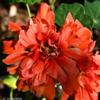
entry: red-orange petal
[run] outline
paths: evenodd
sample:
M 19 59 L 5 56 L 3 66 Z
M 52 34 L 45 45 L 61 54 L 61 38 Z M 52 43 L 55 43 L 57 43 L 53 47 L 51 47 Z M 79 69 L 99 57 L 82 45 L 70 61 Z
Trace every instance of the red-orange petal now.
M 54 13 L 55 12 L 51 11 L 50 6 L 45 3 L 42 3 L 40 6 L 40 8 L 37 14 L 36 18 L 40 19 L 44 19 L 48 21 L 48 23 L 52 25 L 53 23 L 54 25 Z
M 21 29 L 21 25 L 17 23 L 9 22 L 8 27 L 9 30 L 14 31 L 20 31 Z
M 13 64 L 20 61 L 21 60 L 26 56 L 22 55 L 25 53 L 23 48 L 19 48 L 19 49 L 14 50 L 12 54 L 8 55 L 3 61 L 4 63 L 8 65 Z
M 3 53 L 6 54 L 11 54 L 13 52 L 14 48 L 12 47 L 13 41 L 3 41 Z
M 66 18 L 66 21 L 67 23 L 74 22 L 74 20 L 72 16 L 71 12 L 69 12 Z
M 7 67 L 7 71 L 11 74 L 15 74 L 17 72 L 17 68 L 20 66 L 16 65 L 15 66 Z

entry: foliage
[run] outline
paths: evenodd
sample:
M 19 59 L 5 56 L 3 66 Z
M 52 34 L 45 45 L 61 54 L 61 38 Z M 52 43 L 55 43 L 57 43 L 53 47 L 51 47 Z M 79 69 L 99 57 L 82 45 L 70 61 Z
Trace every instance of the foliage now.
M 88 27 L 92 27 L 93 22 L 92 21 L 92 20 L 89 16 L 85 14 L 85 10 L 83 5 L 76 3 L 72 4 L 61 4 L 55 12 L 56 15 L 55 20 L 56 24 L 58 24 L 60 26 L 64 23 L 66 16 L 68 13 L 69 12 L 71 12 L 73 14 L 74 18 L 80 20 L 84 25 Z
M 93 27 L 99 29 L 100 29 L 100 1 L 98 0 L 97 1 L 91 2 L 86 2 L 85 5 L 85 9 L 86 13 L 90 16 L 93 21 Z
M 31 4 L 40 3 L 42 1 L 40 0 L 9 0 L 10 3 L 26 3 Z

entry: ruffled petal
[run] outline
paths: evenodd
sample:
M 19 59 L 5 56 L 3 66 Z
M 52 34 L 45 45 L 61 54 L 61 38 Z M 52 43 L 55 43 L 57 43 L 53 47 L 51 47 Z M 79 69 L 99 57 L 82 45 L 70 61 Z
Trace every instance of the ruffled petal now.
M 16 74 L 17 70 L 19 66 L 17 65 L 13 66 L 11 66 L 7 68 L 7 71 L 11 74 Z
M 29 47 L 29 46 L 33 45 L 29 38 L 27 36 L 26 32 L 23 30 L 21 30 L 19 36 L 19 40 L 21 44 L 25 47 Z
M 67 77 L 68 77 L 63 69 L 58 65 L 56 61 L 52 60 L 50 61 L 49 61 L 45 69 L 45 73 L 49 76 L 53 78 L 57 81 L 61 83 L 65 83 L 67 79 Z M 66 79 L 66 80 L 65 81 L 65 79 Z
M 25 56 L 25 54 L 24 56 L 25 52 L 23 48 L 19 48 L 19 49 L 14 50 L 11 54 L 4 59 L 3 62 L 7 64 L 8 65 L 16 63 L 22 60 Z
M 32 84 L 31 89 L 33 93 L 35 92 L 38 97 L 43 96 L 47 98 L 49 100 L 53 100 L 55 96 L 55 84 L 51 78 L 47 77 L 47 83 L 42 84 L 40 85 L 34 86 L 34 84 Z
M 15 32 L 16 31 L 20 31 L 21 29 L 21 25 L 17 23 L 9 22 L 8 29 Z
M 75 22 L 74 21 L 74 20 L 71 13 L 69 12 L 67 15 L 65 23 Z
M 36 30 L 36 26 L 33 22 L 29 27 L 29 30 L 28 28 L 26 35 L 27 33 L 27 36 L 32 44 L 37 44 L 36 38 L 37 28 Z
M 43 19 L 47 20 L 50 25 L 53 25 L 54 23 L 54 12 L 52 11 L 51 10 L 49 6 L 45 3 L 42 3 L 40 6 L 40 8 L 37 14 L 36 18 L 39 19 Z
M 34 75 L 33 78 L 34 76 L 34 84 L 33 82 L 34 86 L 35 86 L 45 83 L 46 83 L 46 76 L 44 72 L 43 72 L 45 67 L 45 63 L 41 60 L 38 60 L 34 65 L 33 63 L 32 70 L 32 71 Z
M 61 34 L 60 38 L 59 36 L 59 46 L 63 49 L 67 49 L 69 44 L 68 43 L 68 39 L 71 34 L 71 30 L 68 26 L 67 28 L 62 27 L 60 35 Z
M 22 79 L 18 79 L 17 83 L 17 87 L 19 91 L 21 91 L 25 92 L 29 90 L 29 88 L 26 81 Z
M 22 60 L 21 66 L 20 64 L 20 69 L 19 69 L 21 72 L 21 74 L 23 78 L 27 79 L 32 77 L 34 73 L 32 71 L 32 67 L 34 63 L 34 62 L 31 58 L 27 57 L 26 57 Z
M 79 90 L 78 88 L 77 92 L 75 96 L 75 100 L 98 100 L 98 94 L 97 93 L 93 91 L 94 92 L 90 92 L 85 88 L 79 87 Z
M 77 90 L 78 86 L 79 86 L 78 81 L 79 70 L 77 68 L 76 63 L 72 60 L 66 57 L 61 57 L 63 58 L 58 58 L 58 60 L 57 60 L 59 65 L 60 65 L 61 68 L 65 71 L 67 76 L 69 76 L 67 78 L 67 82 L 62 84 L 62 86 L 64 90 L 67 94 L 71 94 L 73 91 Z
M 14 50 L 13 46 L 12 45 L 14 41 L 3 41 L 3 53 L 6 54 L 11 54 Z

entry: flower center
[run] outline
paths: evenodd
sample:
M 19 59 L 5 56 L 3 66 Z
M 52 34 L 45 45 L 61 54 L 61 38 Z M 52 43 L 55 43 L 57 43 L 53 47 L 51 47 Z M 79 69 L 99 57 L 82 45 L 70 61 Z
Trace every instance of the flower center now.
M 51 45 L 47 44 L 46 45 L 42 45 L 41 47 L 41 51 L 44 57 L 50 57 L 48 58 L 56 57 L 60 54 L 59 53 L 56 45 L 54 44 Z

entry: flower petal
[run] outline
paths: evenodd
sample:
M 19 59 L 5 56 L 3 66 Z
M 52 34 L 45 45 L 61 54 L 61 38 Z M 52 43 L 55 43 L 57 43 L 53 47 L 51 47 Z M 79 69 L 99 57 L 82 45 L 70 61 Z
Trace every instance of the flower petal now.
M 8 67 L 7 70 L 10 74 L 15 74 L 17 72 L 17 68 L 20 66 L 16 65 L 14 66 Z
M 18 79 L 17 83 L 17 87 L 19 91 L 20 91 L 20 90 L 24 92 L 29 90 L 29 88 L 27 84 L 26 85 L 27 82 L 26 81 L 22 79 Z
M 12 53 L 14 49 L 12 45 L 14 41 L 3 41 L 3 53 L 6 54 L 11 54 Z
M 69 12 L 66 18 L 66 22 L 64 23 L 68 22 L 66 23 L 74 22 L 74 20 L 71 13 Z
M 19 49 L 14 50 L 11 54 L 4 59 L 3 62 L 7 64 L 8 65 L 16 63 L 22 60 L 25 56 L 22 54 L 25 54 L 25 52 L 23 48 L 19 48 Z
M 92 91 L 94 92 L 90 92 L 84 88 L 80 87 L 77 91 L 76 95 L 75 96 L 75 100 L 98 100 L 98 96 L 96 92 Z
M 27 36 L 27 35 L 24 30 L 21 30 L 19 36 L 19 40 L 22 45 L 26 47 L 30 47 L 28 46 L 32 45 L 32 43 Z
M 54 12 L 52 12 L 50 8 L 46 3 L 42 3 L 40 6 L 40 8 L 37 14 L 36 18 L 39 19 L 43 19 L 47 20 L 50 25 L 53 25 L 54 23 Z
M 71 94 L 73 91 L 77 90 L 79 84 L 78 83 L 78 78 L 79 70 L 77 68 L 76 63 L 72 60 L 66 57 L 61 57 L 63 58 L 58 58 L 58 60 L 57 60 L 59 65 L 60 65 L 61 68 L 65 71 L 67 76 L 69 76 L 67 78 L 67 82 L 63 84 L 62 85 L 62 86 L 67 94 Z
M 37 31 L 35 24 L 34 23 L 28 27 L 30 28 L 28 29 L 26 35 L 27 33 L 27 37 L 28 37 L 32 44 L 36 44 L 37 43 L 36 39 L 36 35 Z
M 8 29 L 12 31 L 20 31 L 21 29 L 21 25 L 17 23 L 9 22 Z
M 58 65 L 56 61 L 51 60 L 51 61 L 48 62 L 48 64 L 45 69 L 45 73 L 49 76 L 53 78 L 57 81 L 61 83 L 65 83 L 67 79 L 67 77 L 68 77 L 63 69 Z M 66 79 L 66 80 L 65 81 L 65 79 Z

